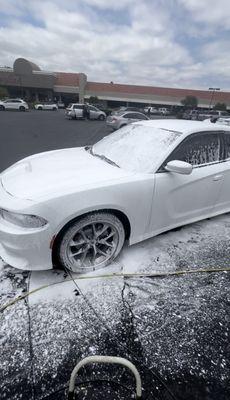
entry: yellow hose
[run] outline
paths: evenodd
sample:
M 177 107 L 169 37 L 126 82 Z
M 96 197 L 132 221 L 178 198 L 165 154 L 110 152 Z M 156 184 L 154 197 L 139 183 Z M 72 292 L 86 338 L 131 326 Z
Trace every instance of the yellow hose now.
M 229 272 L 230 268 L 217 268 L 215 269 L 201 269 L 187 270 L 170 272 L 160 273 L 118 273 L 89 276 L 85 275 L 77 277 L 76 280 L 98 279 L 103 278 L 109 279 L 114 278 L 120 277 L 124 278 L 141 277 L 147 277 L 156 278 L 161 277 L 176 276 L 188 274 L 198 273 L 202 273 L 225 272 Z M 30 295 L 48 287 L 74 280 L 70 278 L 71 279 L 66 279 L 59 282 L 55 282 L 50 284 L 44 285 L 19 296 L 11 301 L 5 304 L 0 307 L 0 312 L 4 311 L 4 310 L 13 305 L 19 301 L 22 300 Z

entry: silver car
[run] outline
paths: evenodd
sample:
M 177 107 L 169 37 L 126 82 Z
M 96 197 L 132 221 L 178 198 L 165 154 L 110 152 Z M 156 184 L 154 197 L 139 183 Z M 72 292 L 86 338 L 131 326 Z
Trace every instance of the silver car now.
M 71 104 L 67 107 L 66 112 L 66 117 L 70 119 L 79 119 L 84 118 L 83 112 L 84 106 L 84 104 L 78 104 L 74 103 L 76 104 Z M 96 107 L 91 105 L 86 104 L 86 106 L 89 112 L 89 118 L 93 120 L 93 119 L 100 120 L 102 121 L 106 119 L 106 114 L 102 111 Z
M 118 129 L 129 124 L 133 122 L 137 122 L 141 120 L 148 120 L 149 118 L 145 115 L 143 113 L 137 112 L 122 112 L 107 117 L 106 124 L 114 130 Z

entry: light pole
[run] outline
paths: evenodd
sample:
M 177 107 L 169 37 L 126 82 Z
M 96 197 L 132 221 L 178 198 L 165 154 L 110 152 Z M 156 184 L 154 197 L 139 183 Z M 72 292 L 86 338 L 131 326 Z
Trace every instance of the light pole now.
M 211 100 L 210 99 L 209 109 L 211 109 L 212 101 L 213 103 L 214 95 L 215 91 L 219 91 L 221 89 L 219 88 L 209 88 L 210 91 L 212 91 Z

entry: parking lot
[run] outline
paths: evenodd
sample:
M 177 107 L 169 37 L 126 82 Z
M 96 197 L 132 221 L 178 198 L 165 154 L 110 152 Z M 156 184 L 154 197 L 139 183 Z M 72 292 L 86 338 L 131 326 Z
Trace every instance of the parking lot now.
M 1 399 L 61 400 L 66 398 L 66 388 L 72 369 L 79 360 L 90 355 L 111 355 L 125 357 L 132 361 L 140 371 L 143 389 L 143 399 L 226 400 L 230 398 L 229 331 L 229 272 L 194 272 L 199 270 L 229 269 L 229 256 L 230 216 L 227 214 L 168 232 L 131 247 L 126 246 L 116 261 L 105 270 L 90 273 L 82 279 L 75 274 L 70 275 L 60 270 L 31 272 L 23 272 L 6 265 L 0 260 L 0 293 L 2 310 L 1 315 L 0 341 L 3 349 L 0 356 Z M 50 150 L 92 144 L 108 134 L 109 130 L 103 121 L 77 121 L 65 119 L 63 110 L 55 112 L 32 111 L 28 112 L 0 112 L 0 171 L 27 155 Z M 106 369 L 94 367 L 84 369 L 80 376 L 81 381 L 98 379 L 99 375 L 118 382 L 109 392 L 106 384 L 85 391 L 84 387 L 79 388 L 79 399 L 129 399 L 126 389 L 120 385 L 134 387 L 134 382 L 122 368 L 112 367 Z M 129 277 L 113 277 L 113 273 L 134 274 Z M 29 296 L 17 301 L 18 296 L 31 292 Z M 188 270 L 194 273 L 178 274 Z

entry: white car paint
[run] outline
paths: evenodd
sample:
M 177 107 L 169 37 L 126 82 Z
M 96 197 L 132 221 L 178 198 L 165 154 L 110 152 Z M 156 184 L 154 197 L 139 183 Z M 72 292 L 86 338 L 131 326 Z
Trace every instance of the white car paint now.
M 14 110 L 25 111 L 29 109 L 28 104 L 22 99 L 7 99 L 3 101 L 0 101 L 0 110 Z
M 35 104 L 34 108 L 37 110 L 51 110 L 55 111 L 58 110 L 58 107 L 56 103 L 41 103 L 39 104 Z
M 80 103 L 71 103 L 66 109 L 66 117 L 72 119 L 79 119 L 84 118 L 83 113 L 84 104 Z M 96 107 L 88 104 L 86 104 L 87 107 L 90 115 L 90 119 L 103 120 L 107 119 L 106 118 L 106 116 L 105 112 L 102 111 Z
M 119 168 L 104 161 L 83 148 L 64 149 L 34 155 L 18 162 L 0 175 L 0 208 L 10 212 L 41 217 L 47 221 L 46 225 L 36 228 L 26 228 L 5 220 L 0 214 L 0 255 L 7 263 L 18 268 L 35 270 L 52 268 L 52 243 L 55 236 L 69 221 L 88 212 L 103 210 L 117 210 L 125 214 L 130 223 L 131 229 L 129 244 L 135 243 L 175 227 L 225 212 L 230 211 L 230 161 L 213 162 L 194 167 L 190 176 L 165 171 L 162 165 L 174 150 L 186 139 L 205 130 L 205 134 L 223 130 L 230 136 L 230 128 L 214 124 L 206 124 L 202 122 L 175 120 L 156 120 L 152 121 L 141 121 L 123 128 L 106 137 L 92 148 L 95 154 L 103 154 L 119 165 Z

